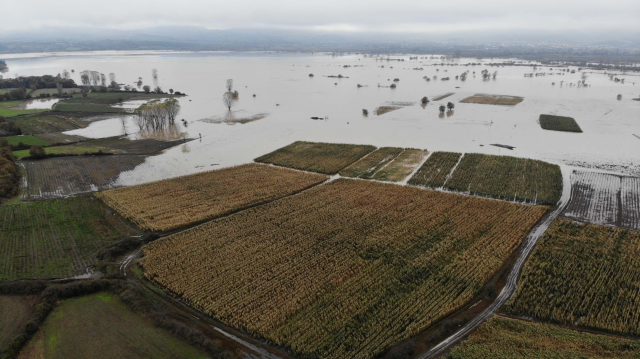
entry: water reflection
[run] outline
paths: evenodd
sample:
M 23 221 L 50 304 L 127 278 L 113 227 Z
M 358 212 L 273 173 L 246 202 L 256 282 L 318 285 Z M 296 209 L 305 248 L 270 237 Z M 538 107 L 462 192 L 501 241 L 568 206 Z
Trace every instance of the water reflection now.
M 48 98 L 46 99 L 35 99 L 27 101 L 22 102 L 19 104 L 13 107 L 13 109 L 23 110 L 42 109 L 52 109 L 52 106 L 60 100 L 56 98 Z

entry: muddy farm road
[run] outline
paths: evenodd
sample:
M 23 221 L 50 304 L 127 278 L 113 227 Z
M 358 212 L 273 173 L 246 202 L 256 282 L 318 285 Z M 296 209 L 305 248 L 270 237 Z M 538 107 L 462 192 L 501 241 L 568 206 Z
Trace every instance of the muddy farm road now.
M 424 359 L 435 358 L 452 345 L 462 339 L 483 322 L 487 319 L 511 297 L 517 288 L 517 280 L 523 265 L 538 241 L 553 222 L 564 210 L 570 199 L 571 189 L 570 170 L 565 166 L 561 166 L 563 181 L 563 190 L 561 199 L 556 209 L 547 215 L 528 235 L 522 248 L 519 256 L 509 274 L 505 285 L 496 299 L 492 304 L 458 331 L 418 357 L 418 359 Z

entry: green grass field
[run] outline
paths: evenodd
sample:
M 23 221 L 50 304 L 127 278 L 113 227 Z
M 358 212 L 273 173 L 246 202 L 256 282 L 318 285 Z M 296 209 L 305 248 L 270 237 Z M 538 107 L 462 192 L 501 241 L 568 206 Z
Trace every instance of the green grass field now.
M 539 118 L 539 121 L 542 128 L 546 130 L 581 133 L 582 131 L 574 118 L 568 117 L 541 114 Z
M 24 136 L 17 136 L 3 137 L 8 141 L 11 146 L 16 146 L 20 144 L 18 143 L 23 143 L 24 145 L 33 146 L 50 146 L 51 144 L 50 142 L 46 141 L 34 136 L 28 135 Z
M 55 95 L 58 93 L 57 88 L 44 88 L 42 89 L 38 89 L 32 92 L 31 93 L 32 97 L 37 97 L 42 94 L 46 94 Z M 65 93 L 69 95 L 75 94 L 76 93 L 80 93 L 81 89 L 79 88 L 63 88 L 63 94 Z
M 42 357 L 50 359 L 84 358 L 88 359 L 123 358 L 156 358 L 160 359 L 185 358 L 208 358 L 206 354 L 175 337 L 165 330 L 156 327 L 147 319 L 131 311 L 114 295 L 107 293 L 100 293 L 95 295 L 63 300 L 48 317 L 39 331 L 25 347 L 18 358 L 31 358 Z
M 80 128 L 79 124 L 60 117 L 47 115 L 37 115 L 33 116 L 23 116 L 12 119 L 20 128 L 23 134 L 28 135 L 47 133 L 67 131 Z
M 15 107 L 23 103 L 25 101 L 0 101 L 0 115 L 6 117 L 11 117 L 20 115 L 31 114 L 49 111 L 45 109 L 25 110 L 14 109 L 13 107 Z
M 70 103 L 64 102 L 60 102 L 55 105 L 53 109 L 55 111 L 80 112 L 89 112 L 106 113 L 104 112 L 112 113 L 116 113 L 126 111 L 125 109 L 112 107 L 108 105 L 104 104 L 100 104 L 92 103 L 89 101 L 85 101 L 81 102 L 76 102 Z
M 115 215 L 97 200 L 89 196 L 82 196 L 58 200 L 6 206 L 0 206 L 0 280 L 12 280 L 24 278 L 35 278 L 66 277 L 83 273 L 87 267 L 95 262 L 94 255 L 115 240 L 139 233 L 119 217 Z
M 69 145 L 64 146 L 45 147 L 45 152 L 48 154 L 61 154 L 78 155 L 88 153 L 96 153 L 102 149 L 91 147 L 85 147 Z M 13 155 L 15 156 L 18 161 L 26 157 L 30 156 L 30 150 L 21 150 L 19 151 L 13 151 Z
M 86 98 L 79 94 L 74 94 L 73 98 L 64 100 L 56 104 L 54 108 L 55 111 L 82 112 L 105 112 L 110 113 L 127 112 L 131 112 L 131 110 L 111 106 L 123 101 L 138 100 L 149 100 L 154 99 L 169 98 L 174 96 L 167 94 L 158 94 L 152 93 L 146 94 L 143 92 L 108 92 L 104 93 L 98 92 L 93 92 L 88 94 Z
M 540 240 L 524 267 L 519 280 L 517 293 L 506 306 L 506 310 L 512 314 L 531 317 L 562 324 L 603 330 L 636 336 L 640 335 L 640 257 L 637 252 L 640 247 L 640 233 L 604 226 L 577 223 L 570 220 L 561 218 L 555 221 Z
M 466 340 L 450 351 L 448 358 L 453 359 L 492 358 L 497 359 L 542 358 L 640 358 L 640 341 L 610 336 L 587 333 L 544 323 L 538 323 L 503 317 L 493 317 L 483 324 Z
M 461 156 L 461 153 L 442 152 L 434 152 L 408 182 L 411 185 L 422 186 L 432 188 L 438 188 L 442 187 L 451 171 L 458 162 Z

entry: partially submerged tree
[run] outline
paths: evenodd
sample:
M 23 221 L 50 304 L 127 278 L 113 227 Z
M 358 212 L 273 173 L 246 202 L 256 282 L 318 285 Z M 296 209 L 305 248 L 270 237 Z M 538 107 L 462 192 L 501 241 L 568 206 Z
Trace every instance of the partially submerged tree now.
M 452 102 L 448 102 L 447 104 L 447 108 L 450 110 L 453 110 L 455 106 L 454 105 Z
M 235 105 L 234 97 L 232 92 L 225 92 L 222 99 L 223 103 L 228 109 L 230 112 L 232 107 Z
M 153 68 L 152 71 L 152 77 L 155 79 L 159 78 L 158 77 L 158 70 L 155 68 Z
M 226 82 L 226 86 L 227 92 L 232 92 L 234 83 L 233 79 L 228 79 Z
M 443 105 L 440 105 L 439 108 L 440 113 L 444 113 L 446 109 L 447 108 Z
M 146 85 L 143 88 L 144 92 L 148 94 L 148 92 L 149 94 L 151 90 L 150 86 Z
M 427 104 L 429 101 L 428 96 L 427 98 L 426 96 L 422 98 L 421 101 L 422 104 Z

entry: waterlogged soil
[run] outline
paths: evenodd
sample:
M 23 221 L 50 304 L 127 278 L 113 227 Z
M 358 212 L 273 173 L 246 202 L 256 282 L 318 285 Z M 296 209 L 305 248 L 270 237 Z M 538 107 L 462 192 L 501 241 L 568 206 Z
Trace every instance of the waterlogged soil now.
M 637 96 L 636 76 L 616 74 L 626 78 L 625 84 L 615 83 L 602 71 L 588 71 L 586 82 L 590 87 L 576 87 L 582 72 L 572 74 L 541 66 L 534 72 L 547 72 L 546 76 L 524 77 L 525 73 L 534 73 L 533 66 L 492 67 L 487 64 L 517 59 L 457 59 L 448 62 L 439 58 L 409 60 L 409 55 L 395 56 L 406 61 L 393 63 L 361 55 L 332 56 L 325 54 L 99 52 L 96 53 L 7 55 L 6 59 L 11 62 L 8 77 L 58 73 L 66 68 L 85 69 L 116 74 L 119 82 L 132 85 L 142 76 L 144 85 L 157 86 L 190 94 L 179 99 L 182 110 L 171 136 L 187 133 L 187 137 L 199 139 L 184 146 L 177 146 L 149 159 L 144 165 L 122 174 L 115 180 L 118 185 L 130 185 L 243 163 L 299 140 L 319 142 L 349 143 L 467 153 L 506 154 L 549 161 L 555 163 L 577 163 L 585 167 L 606 166 L 622 171 L 637 163 L 640 141 L 633 134 L 640 135 L 640 123 L 637 119 L 640 102 L 632 100 Z M 69 134 L 92 138 L 99 138 L 123 135 L 142 137 L 130 116 L 123 127 L 118 116 L 111 116 Z M 221 101 L 228 78 L 234 79 L 234 89 L 240 93 L 231 110 L 249 114 L 270 113 L 267 118 L 233 126 L 223 123 L 205 123 L 197 120 L 223 116 L 229 111 Z M 583 134 L 548 131 L 541 129 L 537 119 L 541 113 L 579 118 Z M 522 97 L 523 101 L 515 106 L 493 106 L 459 102 L 476 94 L 494 94 Z M 453 92 L 446 100 L 455 103 L 455 111 L 440 117 L 437 100 L 423 106 L 417 103 L 426 95 L 429 99 Z M 380 104 L 414 102 L 383 116 L 362 116 L 363 108 L 372 113 Z M 498 72 L 496 79 L 484 81 L 479 73 L 485 69 Z M 395 89 L 376 86 L 396 77 L 400 80 Z M 450 81 L 424 81 L 423 76 L 451 77 Z M 489 144 L 507 144 L 517 147 L 512 150 L 496 147 Z M 466 81 L 453 79 L 469 69 Z M 346 77 L 338 80 L 325 77 L 338 73 Z M 158 69 L 158 79 L 151 79 L 152 68 Z M 324 121 L 309 120 L 314 116 L 328 119 Z M 79 70 L 71 76 L 79 83 Z M 469 63 L 480 63 L 475 66 L 463 66 Z M 208 81 L 201 81 L 205 72 Z

